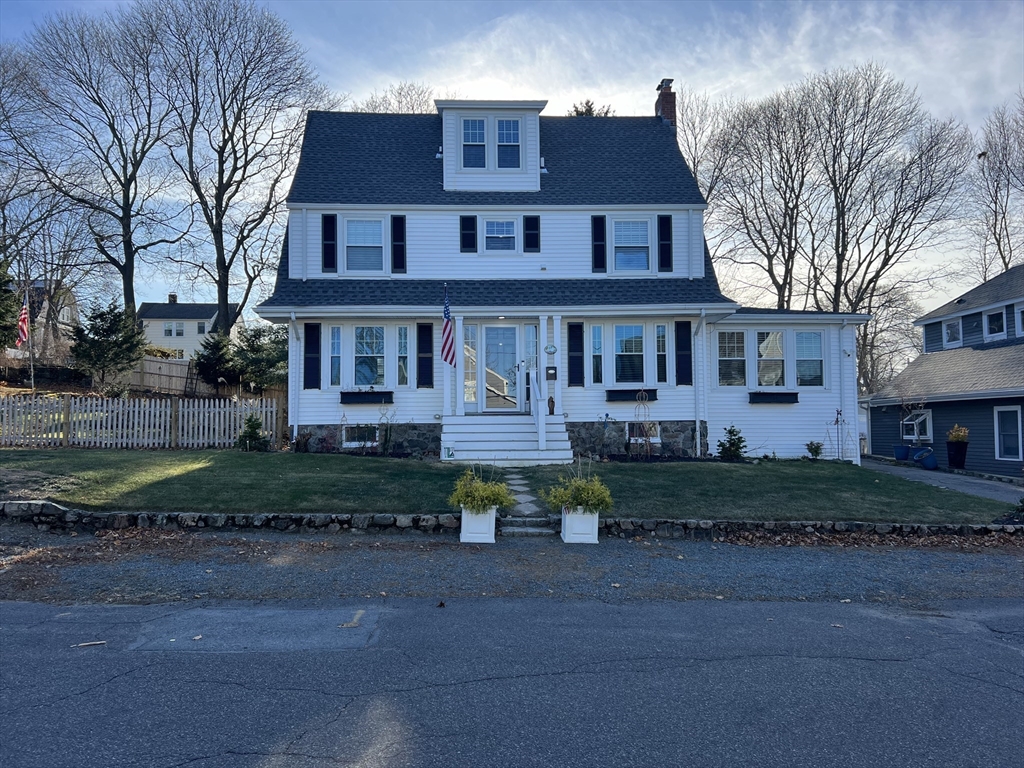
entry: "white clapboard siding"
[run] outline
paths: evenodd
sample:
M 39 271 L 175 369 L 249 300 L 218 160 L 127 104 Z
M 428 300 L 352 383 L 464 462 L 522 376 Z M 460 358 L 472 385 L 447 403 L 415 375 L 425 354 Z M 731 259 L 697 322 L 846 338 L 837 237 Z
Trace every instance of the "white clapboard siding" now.
M 254 414 L 261 419 L 264 436 L 276 442 L 278 408 L 277 399 L 264 398 L 255 400 L 204 399 L 200 400 L 84 397 L 0 396 L 0 447 L 70 447 L 140 449 L 195 448 L 229 448 L 234 446 L 248 416 Z

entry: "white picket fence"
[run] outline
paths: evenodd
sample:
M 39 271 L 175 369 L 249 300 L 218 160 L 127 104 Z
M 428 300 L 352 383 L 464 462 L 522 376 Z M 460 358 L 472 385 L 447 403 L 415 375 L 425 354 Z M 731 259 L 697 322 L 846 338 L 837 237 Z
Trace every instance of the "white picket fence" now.
M 181 448 L 229 448 L 234 446 L 248 416 L 254 414 L 259 417 L 263 425 L 263 434 L 275 445 L 284 426 L 278 423 L 279 412 L 277 400 L 264 398 L 248 400 L 212 399 L 138 399 L 65 396 L 23 396 L 0 396 L 0 447 L 76 447 L 142 449 Z

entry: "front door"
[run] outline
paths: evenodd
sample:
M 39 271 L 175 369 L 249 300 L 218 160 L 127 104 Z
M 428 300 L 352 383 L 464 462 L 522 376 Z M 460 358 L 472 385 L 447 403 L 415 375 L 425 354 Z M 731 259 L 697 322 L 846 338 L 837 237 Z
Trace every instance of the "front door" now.
M 484 363 L 480 371 L 480 390 L 485 393 L 484 408 L 489 411 L 521 411 L 521 379 L 519 375 L 519 360 L 517 344 L 518 328 L 513 326 L 484 326 Z

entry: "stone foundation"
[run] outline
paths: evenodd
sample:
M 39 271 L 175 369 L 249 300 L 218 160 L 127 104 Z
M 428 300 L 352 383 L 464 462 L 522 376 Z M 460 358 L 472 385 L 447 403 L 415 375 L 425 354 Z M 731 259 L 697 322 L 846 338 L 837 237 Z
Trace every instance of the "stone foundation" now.
M 627 440 L 627 422 L 621 421 L 599 422 L 566 422 L 566 428 L 574 454 L 586 456 L 621 457 L 646 454 L 647 446 L 643 443 L 633 443 Z M 706 422 L 701 422 L 700 447 L 697 447 L 696 422 L 692 421 L 658 421 L 660 442 L 652 441 L 650 447 L 650 455 L 677 458 L 699 458 L 708 454 L 707 431 Z
M 344 453 L 401 456 L 436 456 L 440 455 L 442 427 L 440 423 L 394 423 L 389 425 L 368 424 L 364 426 L 378 427 L 378 440 L 376 444 L 345 445 L 343 440 L 343 425 L 300 425 L 297 430 L 296 451 L 315 453 Z M 344 426 L 363 426 L 349 424 Z

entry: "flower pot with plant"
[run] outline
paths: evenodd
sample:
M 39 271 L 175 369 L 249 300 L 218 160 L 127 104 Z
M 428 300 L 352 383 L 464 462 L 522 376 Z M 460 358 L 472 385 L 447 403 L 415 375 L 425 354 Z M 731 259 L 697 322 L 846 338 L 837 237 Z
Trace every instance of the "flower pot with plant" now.
M 609 490 L 598 477 L 589 475 L 589 467 L 585 470 L 581 461 L 568 476 L 560 476 L 557 485 L 540 494 L 554 511 L 561 511 L 562 518 L 561 535 L 562 540 L 567 543 L 598 543 L 598 517 L 600 512 L 609 512 L 612 508 L 612 498 Z
M 460 541 L 470 543 L 495 543 L 495 519 L 497 508 L 509 508 L 514 506 L 516 501 L 505 482 L 485 481 L 471 467 L 459 478 L 449 499 L 449 503 L 462 509 L 460 533 Z
M 969 443 L 968 439 L 969 433 L 968 428 L 955 424 L 954 427 L 947 432 L 947 440 L 946 444 L 947 450 L 948 467 L 951 469 L 964 469 L 967 450 Z

